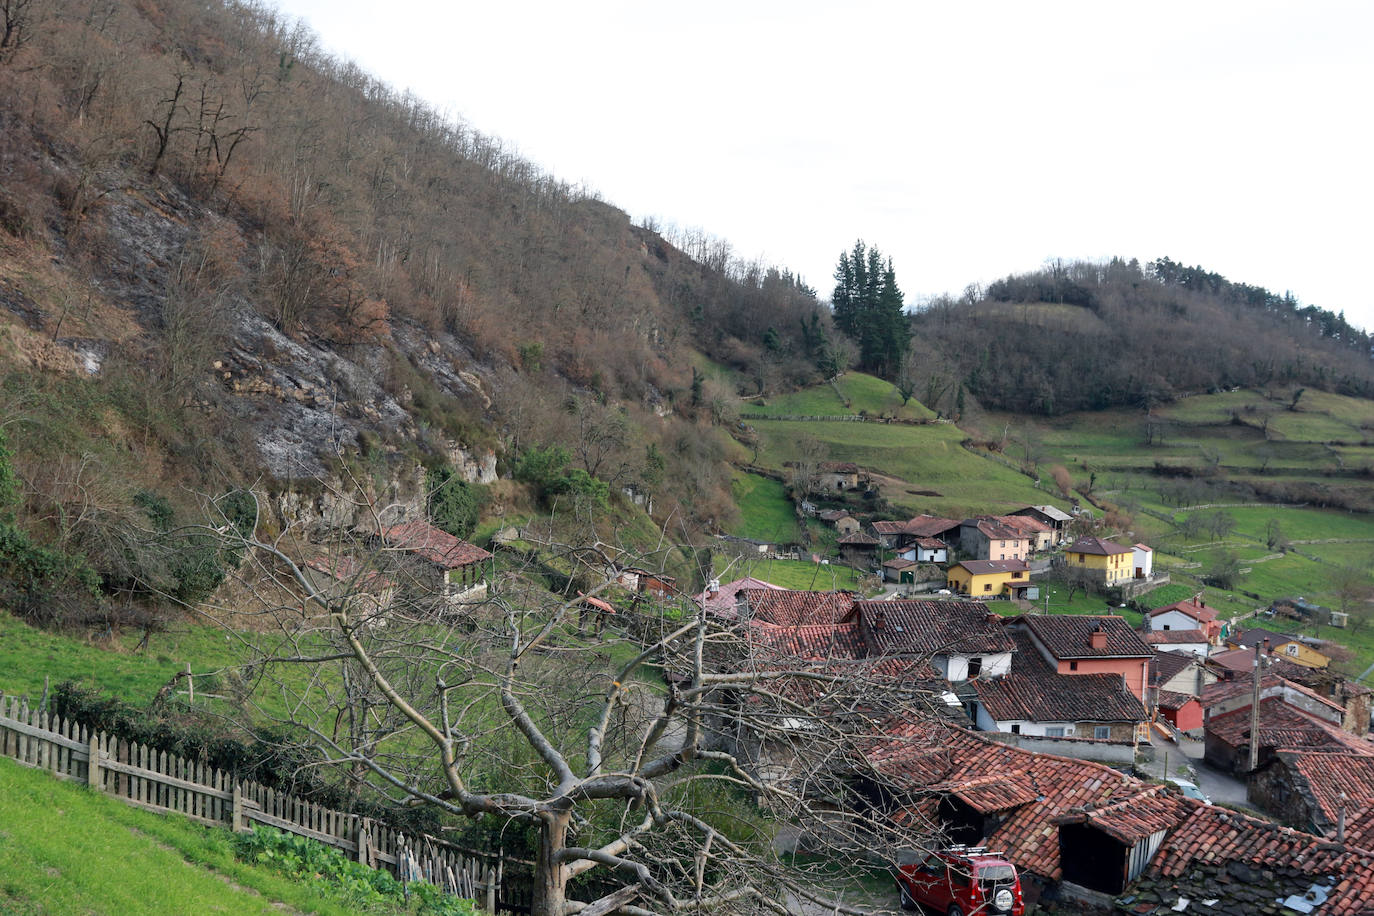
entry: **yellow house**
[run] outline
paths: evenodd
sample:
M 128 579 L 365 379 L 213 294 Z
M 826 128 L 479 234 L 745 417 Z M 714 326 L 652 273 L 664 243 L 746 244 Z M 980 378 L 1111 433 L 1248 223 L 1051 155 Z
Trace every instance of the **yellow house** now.
M 1237 648 L 1252 648 L 1259 645 L 1264 653 L 1275 658 L 1283 658 L 1308 668 L 1325 668 L 1329 666 L 1331 658 L 1305 642 L 1288 634 L 1279 633 L 1257 627 L 1253 627 L 1227 638 L 1227 644 Z
M 1066 568 L 1070 570 L 1086 570 L 1109 586 L 1133 577 L 1132 549 L 1094 537 L 1084 537 L 1076 541 L 1065 550 Z
M 977 597 L 997 596 L 1029 586 L 1029 568 L 1024 560 L 964 560 L 947 568 L 947 588 L 961 594 Z

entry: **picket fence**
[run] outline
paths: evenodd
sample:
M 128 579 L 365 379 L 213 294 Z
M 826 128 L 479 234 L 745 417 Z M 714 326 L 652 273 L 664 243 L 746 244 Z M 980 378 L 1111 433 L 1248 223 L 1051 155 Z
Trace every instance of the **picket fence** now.
M 129 804 L 159 813 L 178 813 L 200 823 L 245 831 L 258 823 L 334 846 L 352 859 L 375 868 L 385 868 L 404 881 L 424 880 L 456 895 L 476 900 L 488 913 L 528 914 L 531 910 L 533 882 L 531 863 L 501 855 L 463 849 L 430 836 L 412 836 L 386 827 L 364 817 L 328 809 L 253 783 L 236 781 L 229 773 L 99 732 L 31 707 L 25 698 L 0 694 L 0 754 L 25 765 L 45 770 L 57 778 L 82 783 Z

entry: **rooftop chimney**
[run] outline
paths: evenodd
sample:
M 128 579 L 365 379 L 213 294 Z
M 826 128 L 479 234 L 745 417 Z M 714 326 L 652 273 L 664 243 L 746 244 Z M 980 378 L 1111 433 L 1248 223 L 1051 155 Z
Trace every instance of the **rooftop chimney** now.
M 709 581 L 707 589 L 708 598 L 714 598 L 719 594 L 720 588 L 720 583 L 719 579 L 713 579 Z
M 1264 637 L 1262 642 L 1263 646 L 1263 650 L 1265 654 L 1272 654 L 1272 649 L 1270 644 L 1270 640 L 1268 637 Z
M 1090 647 L 1096 650 L 1101 650 L 1106 648 L 1107 642 L 1107 636 L 1099 624 L 1090 635 Z

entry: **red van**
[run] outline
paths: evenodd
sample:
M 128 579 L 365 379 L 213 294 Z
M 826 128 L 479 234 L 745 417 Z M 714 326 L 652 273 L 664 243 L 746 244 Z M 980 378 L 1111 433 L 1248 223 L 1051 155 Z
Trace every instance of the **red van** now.
M 988 852 L 985 848 L 956 846 L 940 852 L 932 853 L 916 863 L 897 866 L 896 878 L 904 909 L 916 909 L 918 904 L 944 916 L 1024 916 L 1024 906 L 1017 868 L 1001 854 Z

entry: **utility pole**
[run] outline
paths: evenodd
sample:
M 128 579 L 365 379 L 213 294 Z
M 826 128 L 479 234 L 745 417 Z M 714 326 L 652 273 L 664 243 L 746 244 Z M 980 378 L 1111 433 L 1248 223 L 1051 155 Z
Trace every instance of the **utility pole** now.
M 1261 644 L 1255 644 L 1254 666 L 1252 676 L 1252 702 L 1250 722 L 1249 764 L 1248 769 L 1252 771 L 1256 769 L 1258 764 L 1261 679 Z

